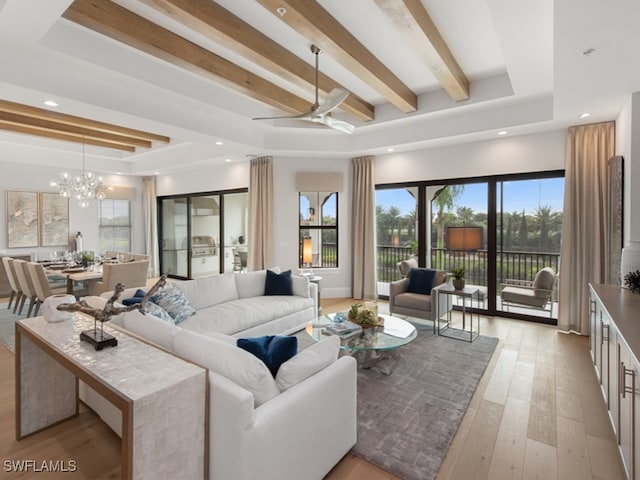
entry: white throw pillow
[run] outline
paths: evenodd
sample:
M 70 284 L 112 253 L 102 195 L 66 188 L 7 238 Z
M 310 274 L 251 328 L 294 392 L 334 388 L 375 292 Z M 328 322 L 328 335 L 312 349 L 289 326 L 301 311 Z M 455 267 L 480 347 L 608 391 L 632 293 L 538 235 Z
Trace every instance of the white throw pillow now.
M 221 341 L 179 328 L 179 332 L 174 336 L 174 353 L 226 377 L 253 394 L 255 408 L 276 396 L 280 393 L 277 385 L 266 365 L 259 359 L 250 353 L 236 346 Z
M 292 275 L 291 280 L 292 278 L 292 287 L 293 295 L 300 296 L 306 298 L 310 298 L 309 277 L 306 276 Z
M 260 270 L 244 273 L 238 273 L 234 274 L 238 295 L 239 298 L 244 298 L 264 296 L 266 277 L 266 270 Z M 269 269 L 276 273 L 280 273 L 280 267 L 271 267 Z
M 330 336 L 300 352 L 286 362 L 281 365 L 276 376 L 276 383 L 280 391 L 284 391 L 299 383 L 335 362 L 338 356 L 340 344 L 340 339 L 336 336 Z
M 182 291 L 187 298 L 194 309 L 198 310 L 229 301 L 238 299 L 238 295 L 234 275 L 232 272 L 218 275 L 213 275 L 192 280 L 172 283 L 176 288 Z

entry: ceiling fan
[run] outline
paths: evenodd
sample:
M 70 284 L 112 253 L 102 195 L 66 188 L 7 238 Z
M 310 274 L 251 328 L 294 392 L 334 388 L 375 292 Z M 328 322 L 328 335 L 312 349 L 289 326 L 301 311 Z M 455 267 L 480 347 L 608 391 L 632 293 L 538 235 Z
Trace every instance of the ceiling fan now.
M 347 122 L 335 119 L 328 114 L 339 106 L 348 97 L 349 92 L 341 88 L 335 88 L 331 90 L 321 105 L 318 100 L 318 75 L 319 71 L 318 64 L 318 57 L 321 51 L 316 45 L 312 45 L 311 50 L 315 57 L 315 101 L 309 112 L 297 115 L 253 118 L 253 120 L 288 119 L 299 119 L 321 124 L 349 134 L 353 133 L 355 127 L 351 124 Z

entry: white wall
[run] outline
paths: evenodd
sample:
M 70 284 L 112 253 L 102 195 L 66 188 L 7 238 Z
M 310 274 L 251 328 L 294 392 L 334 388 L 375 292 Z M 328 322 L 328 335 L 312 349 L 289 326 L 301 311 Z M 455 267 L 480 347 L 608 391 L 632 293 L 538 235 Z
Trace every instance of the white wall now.
M 199 169 L 191 169 L 169 175 L 160 175 L 157 177 L 156 192 L 158 196 L 215 191 L 220 191 L 238 188 L 248 188 L 249 182 L 249 162 L 231 163 L 217 166 L 203 167 Z
M 564 169 L 567 130 L 557 130 L 538 134 L 515 136 L 507 136 L 488 141 L 476 142 L 416 151 L 395 153 L 378 157 L 376 163 L 376 184 L 403 182 L 411 180 L 434 180 L 484 176 L 496 174 L 518 173 Z
M 29 164 L 4 161 L 0 161 L 0 189 L 3 193 L 0 197 L 0 216 L 4 228 L 0 229 L 0 253 L 4 254 L 13 255 L 34 253 L 38 259 L 48 259 L 50 250 L 74 249 L 73 238 L 79 230 L 83 234 L 83 249 L 88 250 L 97 250 L 98 242 L 98 205 L 96 201 L 92 201 L 87 209 L 82 209 L 74 199 L 69 200 L 69 245 L 59 247 L 7 248 L 6 190 L 19 190 L 37 192 L 57 192 L 48 184 L 52 179 L 56 179 L 61 171 L 60 168 Z M 140 177 L 127 176 L 107 175 L 103 178 L 107 184 L 132 186 L 136 188 L 136 199 L 132 204 L 132 212 L 134 225 L 133 232 L 132 247 L 134 252 L 144 252 L 144 229 L 135 227 L 143 225 L 142 202 L 142 182 Z M 73 175 L 82 172 L 69 169 L 68 172 Z M 0 143 L 0 156 L 4 156 L 2 147 Z
M 624 107 L 616 119 L 616 147 L 615 151 L 617 155 L 623 155 L 624 161 L 624 244 L 630 241 L 640 241 L 640 209 L 636 208 L 640 203 L 640 188 L 633 188 L 640 180 L 640 161 L 633 161 L 635 155 L 640 155 L 640 91 L 630 95 Z

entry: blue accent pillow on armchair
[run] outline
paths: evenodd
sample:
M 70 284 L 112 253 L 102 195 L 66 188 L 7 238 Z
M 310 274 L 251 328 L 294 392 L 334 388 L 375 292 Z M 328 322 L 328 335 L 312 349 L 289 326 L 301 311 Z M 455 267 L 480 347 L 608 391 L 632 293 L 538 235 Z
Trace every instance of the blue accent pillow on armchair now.
M 266 365 L 275 379 L 278 370 L 282 364 L 297 354 L 298 345 L 296 336 L 261 336 L 263 337 L 245 338 L 241 338 L 237 340 L 237 346 L 251 353 L 263 361 Z
M 267 268 L 266 273 L 265 289 L 264 294 L 265 296 L 278 295 L 293 295 L 291 273 L 291 269 L 278 274 L 268 269 Z
M 434 285 L 435 280 L 436 270 L 421 268 L 412 268 L 409 273 L 409 282 L 407 292 L 421 294 L 429 295 Z

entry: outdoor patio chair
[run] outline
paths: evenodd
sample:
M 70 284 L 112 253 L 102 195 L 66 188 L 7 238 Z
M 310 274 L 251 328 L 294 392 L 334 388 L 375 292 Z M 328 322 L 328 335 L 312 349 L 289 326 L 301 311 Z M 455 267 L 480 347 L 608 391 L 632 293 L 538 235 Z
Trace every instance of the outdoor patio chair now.
M 548 311 L 550 317 L 552 316 L 553 298 L 554 287 L 556 280 L 556 275 L 552 268 L 546 267 L 537 272 L 533 281 L 517 280 L 509 280 L 501 284 L 501 298 L 503 307 L 505 307 L 508 312 L 510 307 L 517 307 L 537 310 Z

